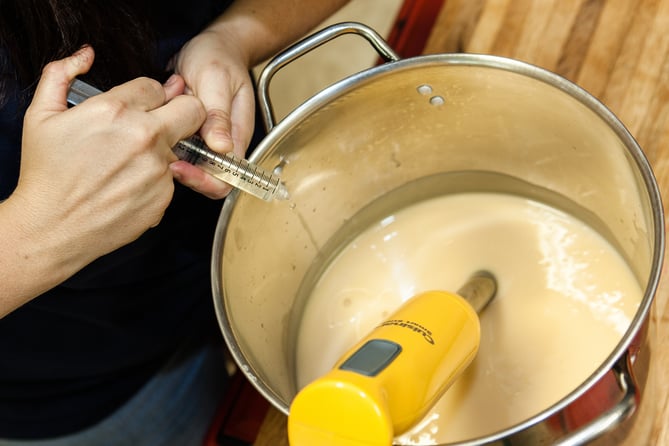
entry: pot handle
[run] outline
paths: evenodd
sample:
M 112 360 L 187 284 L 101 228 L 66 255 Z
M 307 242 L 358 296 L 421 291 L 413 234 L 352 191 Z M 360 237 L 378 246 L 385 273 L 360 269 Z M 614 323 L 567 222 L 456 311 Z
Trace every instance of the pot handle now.
M 259 104 L 267 132 L 275 126 L 275 118 L 274 111 L 269 98 L 269 82 L 276 72 L 289 63 L 327 42 L 344 34 L 356 34 L 365 38 L 382 57 L 388 61 L 396 61 L 401 59 L 377 32 L 365 25 L 355 22 L 344 22 L 329 26 L 305 38 L 287 49 L 272 59 L 261 72 L 258 81 Z
M 639 394 L 639 390 L 630 369 L 630 356 L 628 351 L 623 355 L 613 367 L 612 370 L 616 377 L 618 384 L 623 395 L 616 405 L 585 426 L 573 432 L 555 443 L 556 446 L 577 446 L 586 444 L 603 434 L 613 429 L 629 417 L 636 411 Z

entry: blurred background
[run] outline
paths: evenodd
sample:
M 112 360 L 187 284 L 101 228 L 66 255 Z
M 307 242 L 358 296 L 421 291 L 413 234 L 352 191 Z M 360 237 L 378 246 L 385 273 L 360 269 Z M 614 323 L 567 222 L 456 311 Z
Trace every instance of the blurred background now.
M 277 72 L 270 82 L 270 99 L 274 107 L 277 120 L 279 120 L 307 99 L 327 86 L 349 75 L 366 69 L 376 64 L 379 56 L 367 41 L 359 36 L 351 35 L 344 35 L 333 40 L 292 62 Z M 347 21 L 355 21 L 363 23 L 378 32 L 382 37 L 387 38 L 402 4 L 402 0 L 352 0 L 327 21 L 314 28 L 314 31 L 319 30 L 330 24 Z M 264 64 L 256 68 L 256 75 L 263 69 Z

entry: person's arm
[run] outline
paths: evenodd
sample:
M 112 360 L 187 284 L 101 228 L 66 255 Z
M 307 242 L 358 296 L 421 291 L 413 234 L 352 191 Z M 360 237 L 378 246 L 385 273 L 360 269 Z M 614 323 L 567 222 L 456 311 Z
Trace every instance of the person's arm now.
M 144 78 L 134 80 L 88 100 L 72 109 L 67 109 L 66 98 L 69 85 L 73 78 L 88 71 L 93 62 L 93 50 L 86 47 L 73 56 L 47 65 L 24 121 L 21 167 L 18 186 L 9 198 L 0 204 L 0 318 L 70 277 L 93 260 L 134 240 L 149 228 L 158 224 L 174 193 L 173 177 L 214 198 L 225 196 L 230 187 L 185 162 L 177 161 L 171 149 L 178 141 L 200 130 L 210 147 L 223 152 L 232 150 L 243 156 L 249 142 L 253 127 L 254 99 L 249 70 L 252 66 L 301 36 L 345 2 L 341 0 L 290 2 L 239 0 L 214 23 L 185 46 L 176 59 L 176 76 L 162 88 L 157 82 Z M 197 96 L 182 95 L 188 90 Z
M 249 75 L 249 70 L 303 36 L 345 4 L 349 0 L 295 0 L 278 2 L 274 0 L 239 0 L 234 2 L 216 21 L 185 45 L 175 59 L 175 70 L 184 77 L 189 90 L 203 102 L 207 111 L 207 120 L 199 132 L 212 149 L 222 153 L 232 151 L 239 156 L 244 156 L 253 132 L 255 102 L 253 85 Z M 184 184 L 212 198 L 221 198 L 229 193 L 230 187 L 182 160 L 171 165 L 175 177 Z
M 278 2 L 274 0 L 245 0 L 234 2 L 228 10 L 215 22 L 207 30 L 222 33 L 222 37 L 229 36 L 243 49 L 247 59 L 247 67 L 253 67 L 304 35 L 343 6 L 349 0 L 295 0 Z
M 87 46 L 72 56 L 49 64 L 45 67 L 34 97 L 25 115 L 19 180 L 16 189 L 0 206 L 0 318 L 68 278 L 95 259 L 134 240 L 149 228 L 158 224 L 172 197 L 174 184 L 168 165 L 177 158 L 170 149 L 179 140 L 197 131 L 206 117 L 202 103 L 195 97 L 181 94 L 184 88 L 183 79 L 176 75 L 163 86 L 147 78 L 136 79 L 88 100 L 76 107 L 68 109 L 66 99 L 69 86 L 74 77 L 88 71 L 94 59 L 93 49 Z

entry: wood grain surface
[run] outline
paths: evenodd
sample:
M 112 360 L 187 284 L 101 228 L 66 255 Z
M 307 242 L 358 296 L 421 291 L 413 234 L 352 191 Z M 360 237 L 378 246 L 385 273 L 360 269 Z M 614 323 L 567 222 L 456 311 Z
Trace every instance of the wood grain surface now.
M 562 75 L 585 89 L 598 98 L 614 112 L 636 138 L 651 162 L 662 191 L 669 191 L 669 0 L 447 0 L 423 51 L 427 54 L 450 52 L 484 53 L 510 57 L 534 64 Z
M 669 0 L 447 0 L 439 15 L 427 41 L 424 54 L 455 52 L 482 53 L 510 57 L 534 64 L 559 74 L 576 83 L 598 98 L 614 112 L 640 144 L 652 165 L 664 199 L 669 196 Z M 666 303 L 669 296 L 665 262 L 663 274 L 651 319 L 654 347 L 652 362 L 655 386 L 647 397 L 642 413 L 652 432 L 649 445 L 669 445 L 669 326 L 669 314 Z M 285 429 L 286 417 L 271 408 L 254 446 L 287 446 Z M 632 440 L 629 444 L 646 445 Z

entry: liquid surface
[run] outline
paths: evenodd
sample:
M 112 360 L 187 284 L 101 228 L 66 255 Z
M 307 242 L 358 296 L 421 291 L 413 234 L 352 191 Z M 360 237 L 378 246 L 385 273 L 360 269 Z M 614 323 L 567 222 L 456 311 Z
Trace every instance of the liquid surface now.
M 416 428 L 397 439 L 397 444 L 434 444 L 465 440 L 493 433 L 523 421 L 554 404 L 585 381 L 611 353 L 627 329 L 640 303 L 643 291 L 624 261 L 606 240 L 581 221 L 557 209 L 533 200 L 512 195 L 475 192 L 455 194 L 426 200 L 389 215 L 355 238 L 320 272 L 307 291 L 306 305 L 296 333 L 296 371 L 298 389 L 326 372 L 350 347 L 386 318 L 405 300 L 420 292 L 432 289 L 457 290 L 475 270 L 486 269 L 496 275 L 499 287 L 497 295 L 481 316 L 481 345 L 475 361 Z

